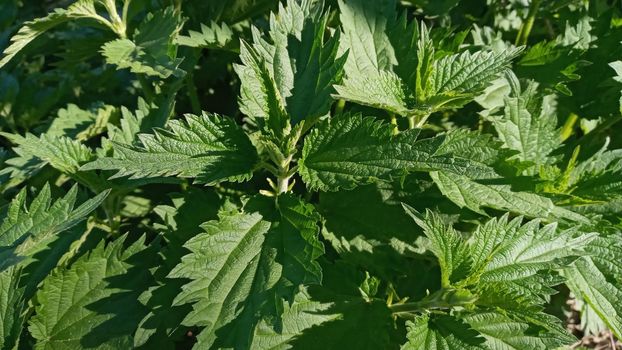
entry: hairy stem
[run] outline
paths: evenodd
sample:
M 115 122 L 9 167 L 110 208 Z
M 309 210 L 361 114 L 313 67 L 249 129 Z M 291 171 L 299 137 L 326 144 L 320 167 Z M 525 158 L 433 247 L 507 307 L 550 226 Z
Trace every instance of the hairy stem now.
M 393 314 L 412 313 L 421 313 L 427 311 L 449 309 L 453 307 L 463 306 L 474 303 L 477 298 L 469 292 L 465 290 L 459 290 L 452 288 L 444 288 L 416 302 L 398 303 L 390 305 L 388 306 Z
M 287 193 L 289 189 L 289 183 L 290 177 L 288 176 L 279 176 L 277 179 L 277 194 L 280 194 Z
M 399 132 L 397 120 L 396 115 L 393 113 L 391 113 L 390 117 L 390 121 L 393 126 L 393 135 L 395 135 L 399 134 Z
M 542 0 L 532 0 L 529 9 L 528 15 L 526 19 L 521 26 L 516 38 L 515 43 L 517 45 L 525 45 L 527 42 L 535 20 L 538 11 Z

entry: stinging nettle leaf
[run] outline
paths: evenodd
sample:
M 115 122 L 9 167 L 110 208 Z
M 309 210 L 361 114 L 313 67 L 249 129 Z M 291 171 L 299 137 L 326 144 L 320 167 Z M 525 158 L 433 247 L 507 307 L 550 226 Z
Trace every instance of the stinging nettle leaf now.
M 165 9 L 154 13 L 150 13 L 136 30 L 133 36 L 133 40 L 122 38 L 106 43 L 102 48 L 102 53 L 107 63 L 116 65 L 120 69 L 129 68 L 131 72 L 165 79 L 172 75 L 180 77 L 186 73 L 178 68 L 183 59 L 171 56 L 171 48 L 173 44 L 173 40 L 180 28 L 181 20 L 171 6 Z
M 278 208 L 267 198 L 253 198 L 242 212 L 222 213 L 220 220 L 207 222 L 202 226 L 205 231 L 188 241 L 185 246 L 191 251 L 169 274 L 169 278 L 188 278 L 192 281 L 184 286 L 181 293 L 175 298 L 174 305 L 192 303 L 193 311 L 184 319 L 183 325 L 203 327 L 198 336 L 198 347 L 227 346 L 239 348 L 250 348 L 254 338 L 249 332 L 263 320 L 279 318 L 275 302 L 282 298 L 290 299 L 301 284 L 318 284 L 321 280 L 321 271 L 316 260 L 324 250 L 318 239 L 317 215 L 309 205 L 292 196 L 282 196 L 277 199 Z
M 4 66 L 25 47 L 32 41 L 45 32 L 59 25 L 72 20 L 79 19 L 92 19 L 105 25 L 111 24 L 98 14 L 95 8 L 95 0 L 80 0 L 71 5 L 66 9 L 56 9 L 45 17 L 39 18 L 25 23 L 11 39 L 11 45 L 4 50 L 4 55 L 0 61 L 0 68 Z
M 77 195 L 77 184 L 64 197 L 52 203 L 50 187 L 46 184 L 27 208 L 26 204 L 26 190 L 22 190 L 13 200 L 0 226 L 0 254 L 1 258 L 0 271 L 17 264 L 48 248 L 51 243 L 62 238 L 61 234 L 84 220 L 86 216 L 98 207 L 108 195 L 109 191 L 105 191 L 93 198 L 86 201 L 78 207 L 74 208 Z
M 332 103 L 333 85 L 341 80 L 342 72 L 346 59 L 345 55 L 338 56 L 338 48 L 339 38 L 337 34 L 324 41 L 326 27 L 328 19 L 327 14 L 322 14 L 322 7 L 319 2 L 305 1 L 300 2 L 291 0 L 284 7 L 281 3 L 277 14 L 271 14 L 268 38 L 264 39 L 257 28 L 252 27 L 253 39 L 252 45 L 242 41 L 240 56 L 242 64 L 233 66 L 241 80 L 239 103 L 241 111 L 249 118 L 266 118 L 270 127 L 276 132 L 281 132 L 288 120 L 297 123 L 307 119 L 313 120 L 327 114 Z
M 420 129 L 412 129 L 393 136 L 393 126 L 371 118 L 358 115 L 346 115 L 324 120 L 306 137 L 299 163 L 299 171 L 304 181 L 310 188 L 325 191 L 334 191 L 340 188 L 348 189 L 380 179 L 385 180 L 404 174 L 408 171 L 429 171 L 441 169 L 459 173 L 487 173 L 489 169 L 478 164 L 470 162 L 465 159 L 444 154 L 436 155 L 444 140 L 443 135 L 427 139 L 418 139 Z
M 148 269 L 155 255 L 153 250 L 146 249 L 143 237 L 124 250 L 125 235 L 106 245 L 102 242 L 87 254 L 80 257 L 68 267 L 56 269 L 44 282 L 37 294 L 38 304 L 35 309 L 35 314 L 30 320 L 28 329 L 37 342 L 34 348 L 43 349 L 66 348 L 132 348 L 131 336 L 138 323 L 146 311 L 137 299 L 141 289 L 152 279 Z
M 97 169 L 118 171 L 112 178 L 128 176 L 132 179 L 146 178 L 162 176 L 176 176 L 184 178 L 195 178 L 196 182 L 209 184 L 224 181 L 242 181 L 250 178 L 258 160 L 257 152 L 245 132 L 230 118 L 217 115 L 209 115 L 205 113 L 201 116 L 187 115 L 184 122 L 177 120 L 170 121 L 165 130 L 156 130 L 154 134 L 142 134 L 138 136 L 141 146 L 135 146 L 113 143 L 114 157 L 100 158 L 81 167 L 81 170 L 93 170 Z

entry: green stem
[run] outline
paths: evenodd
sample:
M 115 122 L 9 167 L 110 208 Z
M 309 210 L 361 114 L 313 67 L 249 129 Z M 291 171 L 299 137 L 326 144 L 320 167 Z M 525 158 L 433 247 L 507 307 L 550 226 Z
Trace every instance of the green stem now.
M 393 126 L 393 135 L 395 135 L 399 134 L 399 132 L 396 115 L 393 113 L 391 113 L 390 116 L 390 121 Z
M 129 8 L 131 1 L 132 0 L 124 0 L 122 12 L 122 19 L 123 23 L 127 23 L 128 17 Z
M 345 100 L 341 99 L 339 100 L 338 100 L 336 104 L 334 113 L 335 115 L 339 115 L 339 114 L 343 113 L 343 112 L 345 105 Z
M 452 288 L 444 288 L 416 302 L 400 303 L 389 305 L 390 310 L 393 314 L 408 313 L 421 313 L 426 311 L 450 309 L 453 307 L 465 306 L 471 304 L 476 301 L 476 297 L 466 290 L 460 290 Z
M 283 194 L 288 192 L 289 188 L 289 183 L 290 177 L 288 176 L 279 176 L 277 179 L 277 194 Z
M 193 113 L 197 115 L 201 113 L 201 107 L 196 87 L 194 83 L 193 76 L 193 74 L 187 74 L 186 79 L 185 77 L 186 83 L 186 87 L 188 91 L 188 96 L 190 100 L 191 106 Z
M 572 135 L 573 131 L 575 125 L 578 120 L 578 115 L 574 113 L 571 113 L 564 124 L 561 130 L 560 134 L 561 140 L 562 142 L 569 138 Z
M 151 85 L 142 75 L 138 74 L 138 78 L 143 94 L 148 102 L 153 102 L 155 99 L 155 93 Z
M 416 116 L 414 115 L 410 116 L 408 116 L 408 123 L 409 129 L 413 129 L 415 128 L 417 123 Z
M 538 11 L 542 0 L 532 0 L 529 9 L 528 15 L 526 19 L 522 25 L 517 35 L 515 42 L 516 45 L 526 45 L 536 17 Z
M 290 181 L 292 175 L 290 171 L 290 166 L 293 156 L 291 155 L 288 157 L 279 164 L 279 173 L 277 176 L 276 194 L 278 195 L 286 193 L 289 191 Z

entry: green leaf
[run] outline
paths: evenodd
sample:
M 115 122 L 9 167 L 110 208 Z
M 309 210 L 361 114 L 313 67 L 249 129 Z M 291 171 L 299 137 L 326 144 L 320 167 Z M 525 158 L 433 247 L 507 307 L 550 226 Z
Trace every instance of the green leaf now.
M 430 242 L 429 249 L 437 258 L 440 266 L 441 274 L 441 286 L 444 288 L 450 287 L 452 283 L 458 281 L 465 276 L 465 272 L 469 271 L 470 259 L 467 255 L 466 246 L 463 241 L 461 235 L 450 226 L 446 225 L 439 216 L 434 214 L 430 211 L 426 212 L 425 219 L 420 218 L 418 213 L 411 207 L 407 205 L 403 205 L 406 211 L 424 230 L 424 232 Z
M 335 86 L 338 97 L 356 103 L 390 111 L 404 116 L 409 113 L 409 107 L 412 97 L 412 92 L 393 71 L 393 67 L 398 63 L 387 31 L 392 27 L 395 20 L 395 0 L 385 0 L 370 2 L 358 0 L 340 0 L 339 5 L 343 34 L 340 39 L 341 51 L 349 53 L 344 69 L 346 77 L 340 85 Z
M 253 28 L 253 45 L 242 43 L 241 52 L 242 65 L 234 65 L 241 81 L 240 106 L 241 111 L 250 118 L 275 118 L 277 121 L 268 121 L 269 125 L 279 133 L 287 120 L 297 123 L 306 119 L 315 119 L 327 114 L 332 102 L 333 84 L 338 83 L 341 79 L 345 56 L 337 57 L 338 45 L 338 35 L 324 41 L 328 16 L 320 14 L 322 10 L 318 3 L 307 1 L 301 3 L 291 0 L 284 7 L 280 4 L 278 13 L 271 16 L 268 40 L 261 38 L 258 29 Z
M 466 207 L 478 213 L 485 214 L 482 207 L 486 207 L 504 211 L 508 211 L 535 218 L 545 218 L 549 220 L 564 219 L 580 222 L 588 222 L 586 217 L 555 205 L 550 199 L 533 193 L 512 191 L 511 186 L 507 184 L 488 184 L 475 181 L 466 176 L 444 171 L 436 171 L 429 174 L 444 195 L 461 208 Z
M 178 14 L 170 7 L 163 10 L 148 14 L 134 34 L 133 40 L 123 38 L 108 42 L 102 48 L 102 53 L 107 63 L 116 65 L 120 69 L 129 68 L 131 72 L 165 79 L 172 75 L 180 78 L 185 72 L 178 68 L 183 59 L 176 58 L 171 54 L 174 38 L 179 30 L 181 21 Z
M 27 134 L 23 137 L 15 134 L 0 133 L 19 146 L 13 149 L 22 159 L 34 159 L 48 164 L 62 173 L 70 176 L 88 186 L 92 186 L 92 188 L 98 188 L 100 180 L 96 174 L 80 171 L 80 166 L 93 160 L 95 157 L 92 151 L 87 147 L 81 143 L 64 136 L 52 136 L 47 134 L 43 134 L 38 137 L 31 134 Z
M 529 334 L 530 325 L 523 321 L 514 319 L 500 312 L 494 311 L 482 311 L 460 318 L 465 322 L 474 330 L 480 333 L 486 340 L 484 344 L 488 350 L 543 350 L 547 349 L 546 343 L 536 334 Z
M 406 87 L 395 73 L 388 71 L 382 71 L 375 73 L 347 76 L 341 86 L 336 84 L 337 97 L 363 105 L 385 110 L 400 115 L 408 115 L 412 110 L 407 106 L 411 105 L 412 93 L 407 86 Z
M 517 78 L 513 73 L 506 74 L 511 90 L 510 95 L 504 99 L 504 116 L 494 116 L 490 118 L 504 146 L 519 153 L 513 157 L 522 161 L 534 163 L 534 167 L 531 172 L 536 171 L 538 166 L 554 163 L 554 159 L 548 155 L 561 145 L 561 136 L 557 126 L 555 95 L 543 96 L 538 90 L 538 84 L 531 80 L 523 91 Z
M 442 315 L 437 316 L 426 314 L 415 316 L 414 321 L 406 321 L 407 331 L 407 342 L 400 348 L 403 350 L 426 350 L 473 349 L 486 349 L 483 345 L 484 340 L 477 332 L 473 330 L 465 323 L 450 316 Z
M 603 202 L 608 202 L 616 199 L 622 197 L 622 150 L 607 150 L 609 139 L 606 143 L 598 152 L 586 160 L 578 164 L 571 170 L 568 181 L 567 187 L 571 189 L 571 194 L 589 200 Z
M 381 71 L 390 71 L 397 62 L 389 37 L 386 32 L 394 19 L 396 5 L 394 0 L 382 0 L 371 2 L 359 0 L 339 0 L 340 18 L 343 31 L 341 42 L 344 51 L 349 50 L 348 58 L 345 67 L 346 76 L 354 76 L 376 75 Z
M 66 9 L 56 9 L 44 17 L 33 20 L 25 23 L 11 39 L 11 44 L 4 50 L 4 56 L 0 62 L 0 68 L 7 64 L 10 60 L 32 41 L 45 32 L 59 25 L 72 20 L 89 18 L 106 25 L 110 24 L 106 19 L 97 14 L 94 0 L 80 0 L 71 5 Z
M 204 327 L 198 336 L 198 347 L 229 346 L 240 348 L 249 348 L 253 340 L 248 330 L 254 328 L 263 318 L 278 317 L 276 303 L 280 297 L 290 298 L 300 284 L 315 284 L 321 281 L 320 265 L 314 260 L 324 251 L 318 239 L 317 216 L 310 206 L 293 197 L 281 196 L 278 200 L 278 210 L 268 199 L 258 198 L 249 202 L 243 212 L 222 213 L 220 220 L 208 222 L 201 226 L 207 232 L 197 235 L 184 245 L 191 251 L 168 276 L 172 278 L 188 278 L 193 280 L 184 286 L 182 292 L 175 298 L 174 305 L 193 303 L 193 310 L 183 321 L 183 325 Z
M 284 300 L 282 307 L 283 311 L 281 316 L 283 328 L 277 331 L 270 322 L 263 320 L 258 324 L 254 330 L 253 341 L 250 349 L 272 350 L 293 348 L 293 344 L 299 339 L 304 337 L 306 332 L 316 326 L 338 319 L 341 314 L 328 311 L 333 306 L 329 303 L 322 303 L 317 301 L 313 301 L 307 293 L 303 292 L 297 294 L 292 304 Z
M 24 288 L 19 287 L 21 271 L 18 267 L 12 267 L 8 269 L 0 272 L 0 318 L 3 322 L 0 322 L 0 349 L 5 350 L 16 349 L 18 345 L 21 332 L 26 318 L 24 294 Z
M 166 244 L 161 253 L 163 258 L 161 264 L 154 273 L 158 285 L 144 292 L 139 299 L 149 309 L 149 313 L 141 321 L 134 337 L 134 347 L 143 346 L 148 347 L 157 345 L 161 347 L 173 347 L 175 342 L 185 336 L 185 327 L 181 326 L 182 321 L 191 310 L 191 305 L 172 306 L 173 300 L 181 291 L 181 287 L 188 281 L 184 279 L 170 279 L 166 277 L 170 272 L 181 260 L 182 256 L 186 255 L 187 251 L 183 246 L 189 239 L 203 232 L 200 226 L 204 222 L 216 219 L 218 211 L 222 204 L 222 200 L 214 192 L 196 188 L 191 188 L 183 193 L 170 195 L 173 205 L 159 205 L 152 210 L 160 217 L 162 223 L 154 223 L 154 228 L 162 233 L 162 237 Z M 200 211 L 195 210 L 200 207 Z
M 117 114 L 117 110 L 114 106 L 99 104 L 93 104 L 89 109 L 82 109 L 74 104 L 68 104 L 66 108 L 63 108 L 58 111 L 58 115 L 51 123 L 45 134 L 51 136 L 66 136 L 81 141 L 83 141 L 100 134 L 105 131 L 109 121 L 113 121 Z
M 472 53 L 466 51 L 462 53 L 443 57 L 433 62 L 430 77 L 426 80 L 424 98 L 417 96 L 418 100 L 425 105 L 429 105 L 435 110 L 460 107 L 469 102 L 502 73 L 507 70 L 512 60 L 518 56 L 523 49 L 518 48 L 497 53 L 486 51 L 479 51 Z
M 132 179 L 147 178 L 162 176 L 176 176 L 184 178 L 196 178 L 196 182 L 209 184 L 224 181 L 242 181 L 250 178 L 258 160 L 257 152 L 246 134 L 232 119 L 216 115 L 208 115 L 204 113 L 202 116 L 187 115 L 185 122 L 173 120 L 168 123 L 166 130 L 156 130 L 154 134 L 139 134 L 141 146 L 130 146 L 114 142 L 114 158 L 100 158 L 83 166 L 80 170 L 91 170 L 98 169 L 119 171 L 111 178 L 128 176 Z
M 137 299 L 140 291 L 152 279 L 148 269 L 155 256 L 155 251 L 145 249 L 143 237 L 124 250 L 123 245 L 125 240 L 123 236 L 105 247 L 103 241 L 93 250 L 77 259 L 70 267 L 57 269 L 44 281 L 43 286 L 37 293 L 38 304 L 35 309 L 35 314 L 29 321 L 29 331 L 37 342 L 34 348 L 45 349 L 98 348 L 132 348 L 132 334 L 138 323 L 146 312 Z
M 622 248 L 619 241 L 620 235 L 607 238 L 599 238 L 588 245 L 587 250 L 592 254 L 577 261 L 571 266 L 564 269 L 564 275 L 568 280 L 567 284 L 577 298 L 586 302 L 614 334 L 618 337 L 622 334 L 622 290 L 620 286 L 620 272 L 622 268 L 619 263 L 622 252 Z
M 179 45 L 197 48 L 220 49 L 226 49 L 231 46 L 234 38 L 234 34 L 230 27 L 225 23 L 219 24 L 213 21 L 209 25 L 201 24 L 201 31 L 199 32 L 191 30 L 188 32 L 189 36 L 184 36 L 180 35 L 175 38 L 175 42 Z
M 517 218 L 508 223 L 506 215 L 499 220 L 493 219 L 484 225 L 479 227 L 469 241 L 470 255 L 474 262 L 472 271 L 469 279 L 477 281 L 483 289 L 492 291 L 496 294 L 503 290 L 510 291 L 515 297 L 519 296 L 527 298 L 526 302 L 536 303 L 541 298 L 540 303 L 544 303 L 547 298 L 547 294 L 552 292 L 540 287 L 556 282 L 555 278 L 551 279 L 541 272 L 563 268 L 571 260 L 586 254 L 585 247 L 596 237 L 595 233 L 578 235 L 574 230 L 559 231 L 556 223 L 547 225 L 541 228 L 539 220 L 534 220 L 520 227 L 521 217 Z
M 75 186 L 62 198 L 51 204 L 51 194 L 49 185 L 45 185 L 27 209 L 25 204 L 26 196 L 25 188 L 13 200 L 0 226 L 0 270 L 3 270 L 47 249 L 52 243 L 63 238 L 60 234 L 68 230 L 82 221 L 103 202 L 109 191 L 105 191 L 93 198 L 86 201 L 78 207 L 74 209 L 77 193 L 77 186 Z M 39 258 L 41 265 L 45 265 L 43 259 Z M 55 267 L 56 261 L 48 268 Z M 76 238 L 73 234 L 68 237 Z
M 364 118 L 359 115 L 348 115 L 324 120 L 306 137 L 299 163 L 299 171 L 304 181 L 310 188 L 325 191 L 334 191 L 340 188 L 348 189 L 380 179 L 387 180 L 411 170 L 426 171 L 441 169 L 463 173 L 478 173 L 486 170 L 461 158 L 457 158 L 446 155 L 435 155 L 443 141 L 443 136 L 418 140 L 419 129 L 408 130 L 397 135 L 392 135 L 393 126 L 368 117 Z

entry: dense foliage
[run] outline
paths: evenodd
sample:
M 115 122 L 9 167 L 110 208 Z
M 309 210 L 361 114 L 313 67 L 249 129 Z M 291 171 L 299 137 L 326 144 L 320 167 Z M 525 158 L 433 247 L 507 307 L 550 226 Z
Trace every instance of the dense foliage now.
M 616 132 L 622 129 L 622 6 L 619 0 L 286 0 L 114 0 L 42 1 L 4 0 L 0 3 L 0 188 L 0 349 L 290 349 L 537 349 L 578 348 L 582 337 L 610 331 L 611 341 L 622 336 L 622 140 Z M 578 314 L 577 327 L 568 326 Z

